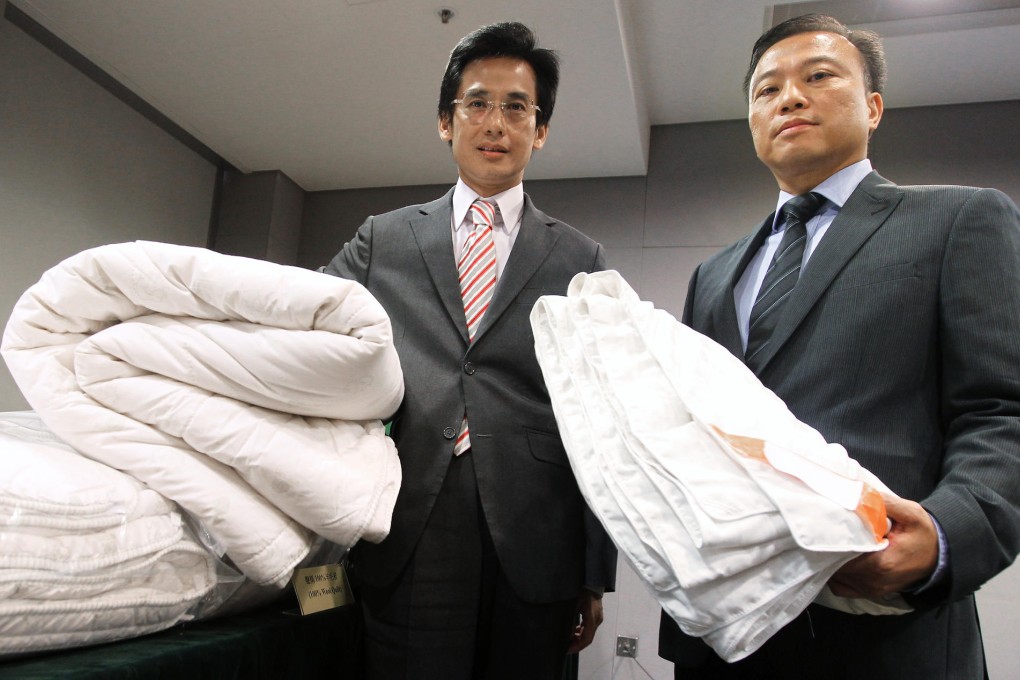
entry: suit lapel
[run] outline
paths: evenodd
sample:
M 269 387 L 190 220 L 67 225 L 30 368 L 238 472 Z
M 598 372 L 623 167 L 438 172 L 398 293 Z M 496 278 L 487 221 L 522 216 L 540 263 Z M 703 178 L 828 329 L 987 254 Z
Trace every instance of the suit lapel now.
M 411 228 L 440 300 L 447 313 L 467 344 L 467 330 L 457 268 L 453 252 L 452 229 L 452 189 L 442 198 L 420 207 L 421 215 L 410 221 Z
M 839 213 L 812 255 L 779 319 L 769 343 L 763 351 L 762 369 L 780 351 L 835 279 L 875 231 L 882 226 L 902 199 L 902 191 L 873 171 L 857 187 Z
M 520 228 L 504 270 L 500 278 L 490 305 L 483 318 L 475 337 L 475 343 L 486 333 L 507 310 L 545 260 L 559 238 L 558 234 L 550 227 L 557 222 L 534 208 L 529 197 L 525 196 L 525 201 Z

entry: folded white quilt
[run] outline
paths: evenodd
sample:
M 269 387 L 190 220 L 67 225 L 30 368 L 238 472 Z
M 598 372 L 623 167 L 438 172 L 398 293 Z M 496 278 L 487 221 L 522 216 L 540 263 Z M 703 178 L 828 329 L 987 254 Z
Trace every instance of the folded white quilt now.
M 110 641 L 160 630 L 195 615 L 212 598 L 217 582 L 216 560 L 184 526 L 176 506 L 127 475 L 82 456 L 47 431 L 35 413 L 0 413 L 0 650 L 0 656 Z
M 836 570 L 858 554 L 883 549 L 886 520 L 881 495 L 887 487 L 848 456 L 842 447 L 828 443 L 813 429 L 797 420 L 777 397 L 724 348 L 641 300 L 616 271 L 576 275 L 565 297 L 542 296 L 531 313 L 537 352 L 569 459 L 587 502 L 661 605 L 686 633 L 704 638 L 722 658 L 733 662 L 751 653 L 815 599 Z M 848 601 L 830 595 L 826 603 L 850 611 L 858 610 Z M 906 606 L 871 604 L 868 611 L 899 612 Z
M 392 415 L 403 397 L 402 375 L 383 308 L 359 284 L 302 269 L 218 254 L 202 249 L 147 242 L 108 245 L 79 253 L 48 271 L 16 304 L 0 347 L 11 372 L 32 407 L 55 433 L 83 454 L 129 474 L 189 511 L 243 574 L 259 584 L 283 585 L 313 544 L 313 533 L 348 547 L 360 539 L 379 541 L 387 535 L 401 474 L 396 452 L 379 419 Z

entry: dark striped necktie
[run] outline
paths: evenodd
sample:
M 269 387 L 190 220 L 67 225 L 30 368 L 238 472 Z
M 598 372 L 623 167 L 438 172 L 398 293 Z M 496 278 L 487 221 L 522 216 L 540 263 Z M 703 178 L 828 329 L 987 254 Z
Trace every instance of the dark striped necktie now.
M 747 347 L 745 353 L 745 362 L 756 373 L 760 367 L 758 360 L 767 346 L 780 317 L 783 307 L 799 278 L 807 239 L 806 224 L 817 212 L 826 199 L 819 194 L 813 192 L 792 198 L 782 207 L 781 214 L 786 225 L 783 237 L 763 280 L 750 314 Z

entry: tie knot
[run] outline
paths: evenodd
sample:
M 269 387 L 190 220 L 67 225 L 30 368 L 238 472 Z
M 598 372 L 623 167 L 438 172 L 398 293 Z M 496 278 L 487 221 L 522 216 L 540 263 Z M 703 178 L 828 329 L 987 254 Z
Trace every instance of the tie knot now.
M 815 192 L 812 192 L 791 198 L 783 207 L 781 211 L 784 218 L 791 221 L 796 221 L 806 224 L 818 211 L 818 210 L 825 201 L 825 197 Z
M 493 227 L 497 208 L 495 203 L 477 198 L 470 207 L 470 213 L 472 222 L 475 226 L 482 225 Z

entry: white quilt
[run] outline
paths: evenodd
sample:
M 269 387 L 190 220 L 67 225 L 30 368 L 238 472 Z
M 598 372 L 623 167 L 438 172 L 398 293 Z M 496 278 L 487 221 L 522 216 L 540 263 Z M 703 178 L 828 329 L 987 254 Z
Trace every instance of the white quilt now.
M 576 275 L 564 296 L 542 296 L 531 313 L 537 353 L 571 465 L 588 504 L 662 606 L 687 634 L 702 637 L 725 660 L 735 661 L 751 653 L 819 596 L 835 570 L 858 554 L 883 549 L 887 526 L 881 492 L 889 490 L 874 476 L 802 422 L 737 359 L 725 349 L 639 298 L 616 271 Z M 853 612 L 899 613 L 908 608 L 903 602 L 861 604 L 826 594 L 825 604 Z
M 33 412 L 0 414 L 0 646 L 0 656 L 104 642 L 160 630 L 192 617 L 213 602 L 218 581 L 216 559 L 186 530 L 177 506 L 130 477 L 80 455 L 49 432 Z
M 392 415 L 403 397 L 402 375 L 383 308 L 359 284 L 314 272 L 192 248 L 147 242 L 105 246 L 82 252 L 51 269 L 18 302 L 7 325 L 0 350 L 26 399 L 52 430 L 81 453 L 123 471 L 187 510 L 243 574 L 258 584 L 283 585 L 319 535 L 346 547 L 360 540 L 379 541 L 387 535 L 401 474 L 396 452 L 379 419 Z

